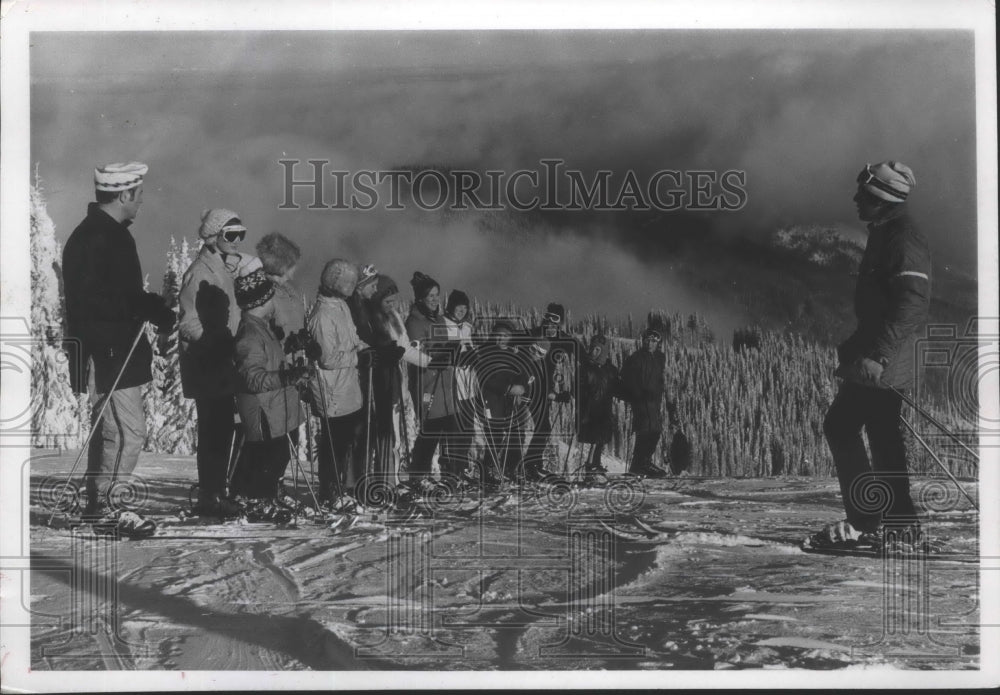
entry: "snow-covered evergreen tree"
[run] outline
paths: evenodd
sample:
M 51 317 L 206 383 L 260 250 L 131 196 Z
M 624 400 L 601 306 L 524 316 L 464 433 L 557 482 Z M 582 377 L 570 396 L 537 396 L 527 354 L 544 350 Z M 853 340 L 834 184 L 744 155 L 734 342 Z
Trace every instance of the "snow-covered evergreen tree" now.
M 148 334 L 153 345 L 152 381 L 145 393 L 147 424 L 147 450 L 183 455 L 194 453 L 196 444 L 196 420 L 193 400 L 186 399 L 182 392 L 179 364 L 179 332 L 176 326 L 170 334 L 158 335 L 152 326 L 147 326 Z M 177 306 L 181 280 L 184 272 L 190 263 L 189 246 L 186 237 L 179 246 L 175 239 L 171 238 L 161 294 L 172 309 Z
M 62 350 L 63 330 L 62 322 L 63 310 L 60 289 L 60 266 L 62 250 L 55 236 L 54 224 L 47 212 L 38 175 L 30 191 L 31 310 L 30 327 L 33 340 L 31 347 L 31 384 L 32 446 L 66 448 L 78 446 L 86 436 L 89 424 L 84 411 L 86 400 L 73 393 L 70 383 L 67 356 Z

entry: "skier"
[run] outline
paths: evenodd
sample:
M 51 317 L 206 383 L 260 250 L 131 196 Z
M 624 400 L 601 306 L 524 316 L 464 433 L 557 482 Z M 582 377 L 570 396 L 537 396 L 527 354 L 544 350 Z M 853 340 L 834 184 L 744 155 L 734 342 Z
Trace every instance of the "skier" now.
M 448 339 L 457 343 L 455 378 L 455 404 L 458 433 L 450 438 L 447 443 L 452 461 L 466 471 L 471 470 L 471 449 L 474 442 L 475 425 L 478 409 L 476 405 L 478 382 L 471 364 L 471 359 L 474 346 L 473 340 L 472 319 L 468 295 L 461 290 L 453 289 L 448 296 L 443 320 Z
M 358 267 L 358 281 L 354 292 L 347 301 L 358 335 L 365 344 L 372 345 L 372 335 L 373 331 L 370 300 L 376 291 L 378 275 L 376 268 L 372 263 Z
M 346 301 L 353 294 L 357 280 L 357 267 L 342 258 L 327 262 L 322 272 L 318 296 L 309 314 L 308 329 L 319 349 L 316 354 L 317 370 L 310 384 L 311 402 L 317 415 L 325 420 L 321 428 L 319 455 L 320 501 L 329 503 L 335 500 L 338 487 L 333 477 L 337 475 L 342 484 L 353 486 L 364 474 L 364 459 L 355 462 L 352 449 L 356 440 L 363 402 L 358 370 L 359 352 L 367 347 L 359 338 Z
M 86 502 L 82 520 L 108 526 L 112 524 L 125 536 L 149 535 L 156 528 L 153 522 L 120 507 L 121 500 L 113 498 L 115 484 L 131 476 L 147 433 L 143 409 L 142 386 L 151 381 L 152 349 L 145 335 L 139 335 L 145 321 L 154 324 L 162 334 L 172 331 L 176 316 L 160 295 L 143 291 L 143 279 L 134 238 L 129 229 L 143 202 L 143 180 L 149 168 L 143 163 L 109 164 L 94 170 L 95 200 L 88 207 L 86 218 L 73 230 L 64 249 L 62 260 L 68 338 L 76 341 L 80 349 L 69 352 L 71 384 L 77 393 L 90 393 L 93 410 L 91 426 L 97 433 L 90 442 L 85 483 Z
M 931 256 L 926 239 L 908 215 L 906 200 L 916 181 L 912 170 L 902 163 L 890 161 L 865 166 L 858 177 L 854 200 L 860 220 L 867 222 L 868 239 L 862 260 L 854 298 L 857 329 L 838 349 L 840 388 L 825 418 L 824 429 L 837 469 L 846 519 L 826 527 L 811 539 L 812 543 L 852 545 L 879 541 L 884 531 L 892 532 L 898 541 L 916 543 L 921 539 L 920 526 L 909 488 L 907 457 L 901 426 L 901 397 L 893 389 L 905 391 L 914 385 L 914 343 L 918 327 L 926 321 L 930 295 Z M 887 506 L 884 510 L 865 509 L 866 489 L 872 485 L 888 487 Z M 865 429 L 872 455 L 870 462 L 860 432 Z
M 274 232 L 264 236 L 255 247 L 265 273 L 273 284 L 275 293 L 273 299 L 275 310 L 274 324 L 284 335 L 280 339 L 301 331 L 305 326 L 305 297 L 292 282 L 301 254 L 300 247 L 280 233 Z
M 411 279 L 410 283 L 414 293 L 414 299 L 405 322 L 406 333 L 410 341 L 415 341 L 419 344 L 433 338 L 433 327 L 440 324 L 440 287 L 436 280 L 416 270 Z M 409 369 L 409 387 L 412 400 L 415 405 L 421 401 L 421 395 L 419 389 L 421 381 L 418 368 L 411 365 Z
M 602 465 L 602 453 L 604 448 L 611 439 L 614 427 L 614 419 L 612 411 L 613 400 L 620 392 L 620 375 L 606 354 L 607 340 L 603 335 L 595 334 L 590 341 L 587 354 L 582 363 L 579 378 L 579 393 L 578 404 L 579 440 L 581 444 L 592 444 L 591 452 L 585 465 L 585 474 L 607 473 L 607 469 Z
M 180 371 L 184 396 L 195 400 L 197 431 L 198 498 L 194 510 L 197 514 L 224 517 L 236 516 L 240 510 L 225 497 L 231 445 L 235 429 L 234 404 L 237 376 L 233 359 L 234 337 L 240 323 L 241 313 L 235 299 L 234 276 L 248 259 L 237 251 L 247 231 L 236 213 L 226 209 L 213 209 L 203 212 L 199 232 L 203 244 L 196 258 L 184 273 L 179 295 L 179 323 Z
M 402 459 L 409 447 L 409 440 L 416 426 L 413 407 L 407 383 L 407 370 L 402 364 L 426 367 L 431 359 L 408 341 L 403 321 L 398 309 L 399 295 L 396 283 L 388 275 L 378 274 L 375 290 L 369 303 L 372 318 L 374 362 L 372 391 L 373 395 L 376 449 L 376 473 L 386 481 L 396 481 L 398 458 Z
M 266 276 L 273 284 L 275 293 L 273 299 L 275 312 L 272 327 L 280 341 L 284 341 L 284 350 L 286 354 L 286 361 L 290 366 L 297 360 L 302 361 L 302 351 L 313 341 L 305 325 L 306 301 L 304 295 L 292 282 L 301 254 L 299 246 L 279 232 L 273 232 L 264 236 L 255 247 Z M 299 428 L 289 431 L 293 449 L 297 451 L 299 442 Z M 286 497 L 282 490 L 280 497 Z
M 233 494 L 261 501 L 263 512 L 270 518 L 278 492 L 278 484 L 290 459 L 290 448 L 287 434 L 305 420 L 298 389 L 304 387 L 308 377 L 307 366 L 286 366 L 283 348 L 272 327 L 275 312 L 273 283 L 267 278 L 262 268 L 252 266 L 235 281 L 236 300 L 243 313 L 236 337 L 235 361 L 239 379 L 236 400 L 244 431 L 245 442 L 233 481 Z M 253 516 L 256 510 L 250 509 L 248 515 Z
M 544 362 L 544 379 L 539 388 L 545 389 L 546 398 L 540 402 L 540 406 L 531 410 L 534 424 L 534 429 L 525 458 L 524 473 L 529 480 L 537 480 L 552 474 L 544 468 L 544 457 L 552 432 L 551 410 L 554 403 L 563 408 L 570 403 L 573 386 L 572 372 L 574 356 L 580 353 L 576 339 L 562 329 L 565 318 L 565 309 L 560 303 L 549 303 L 540 325 L 532 330 L 529 335 L 534 338 L 548 340 L 549 346 Z
M 523 432 L 517 417 L 520 412 L 516 403 L 527 393 L 528 377 L 525 365 L 527 357 L 519 352 L 510 342 L 515 329 L 508 321 L 498 320 L 492 327 L 493 342 L 483 345 L 476 349 L 472 364 L 479 379 L 479 389 L 482 396 L 483 427 L 486 443 L 486 453 L 481 481 L 485 489 L 498 487 L 505 479 L 516 474 L 521 466 L 523 439 Z
M 434 451 L 440 446 L 441 452 L 439 459 L 441 476 L 456 478 L 462 471 L 466 462 L 453 457 L 452 439 L 461 435 L 456 400 L 455 369 L 460 343 L 448 340 L 445 325 L 439 320 L 431 330 L 439 329 L 443 336 L 433 341 L 426 340 L 421 343 L 421 351 L 430 357 L 427 367 L 416 372 L 418 399 L 415 403 L 419 428 L 413 449 L 412 462 L 410 469 L 411 476 L 425 477 L 430 475 Z M 415 478 L 410 482 L 417 483 L 419 479 Z
M 661 336 L 655 329 L 649 328 L 642 334 L 642 348 L 635 351 L 625 360 L 622 370 L 622 390 L 631 408 L 632 416 L 632 430 L 635 434 L 635 443 L 628 473 L 651 478 L 666 478 L 666 472 L 652 463 L 652 457 L 661 436 L 663 427 L 662 403 L 664 391 L 665 354 L 657 348 L 661 345 Z
M 374 352 L 370 346 L 374 344 L 371 299 L 377 288 L 378 269 L 372 264 L 358 266 L 358 278 L 356 287 L 347 302 L 359 339 L 369 347 L 359 354 L 359 381 L 362 397 L 362 408 L 361 425 L 356 430 L 356 437 L 353 447 L 352 457 L 358 469 L 364 474 L 374 440 L 374 428 L 372 422 L 374 411 L 374 404 L 369 401 L 369 394 L 371 390 L 370 377 L 374 369 Z

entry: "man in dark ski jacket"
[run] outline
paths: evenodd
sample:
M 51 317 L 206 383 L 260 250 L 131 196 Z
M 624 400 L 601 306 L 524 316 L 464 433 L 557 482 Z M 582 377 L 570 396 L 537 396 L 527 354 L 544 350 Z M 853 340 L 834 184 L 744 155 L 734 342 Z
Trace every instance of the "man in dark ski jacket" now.
M 591 452 L 585 465 L 585 473 L 607 473 L 601 462 L 603 449 L 611 440 L 614 428 L 614 419 L 612 410 L 613 400 L 620 392 L 620 376 L 607 354 L 607 340 L 603 335 L 597 334 L 591 338 L 587 356 L 583 359 L 579 374 L 578 414 L 579 428 L 579 440 L 581 444 L 592 444 Z
M 583 352 L 575 338 L 563 330 L 565 310 L 561 304 L 549 303 L 540 325 L 530 330 L 530 336 L 538 340 L 548 340 L 548 350 L 543 359 L 542 366 L 544 372 L 542 382 L 537 387 L 544 390 L 544 396 L 538 407 L 531 408 L 534 429 L 524 460 L 524 474 L 528 480 L 537 480 L 551 474 L 544 469 L 544 454 L 552 433 L 552 417 L 571 402 L 574 386 L 573 369 L 577 367 L 576 361 Z
M 86 218 L 72 232 L 63 251 L 63 274 L 66 308 L 67 338 L 78 343 L 70 353 L 70 372 L 72 387 L 79 393 L 90 392 L 93 405 L 92 427 L 97 428 L 88 452 L 85 520 L 101 520 L 116 503 L 107 496 L 111 484 L 132 474 L 147 433 L 140 388 L 151 380 L 152 347 L 143 333 L 130 354 L 130 350 L 145 321 L 155 324 L 162 333 L 172 330 L 176 317 L 160 295 L 143 291 L 143 279 L 135 242 L 128 228 L 142 204 L 143 178 L 149 167 L 136 162 L 125 164 L 111 164 L 95 170 L 95 201 L 89 205 Z M 95 421 L 107 398 L 108 404 L 100 421 Z M 110 486 L 102 496 L 99 489 Z
M 910 219 L 905 202 L 916 181 L 912 171 L 901 163 L 891 161 L 866 166 L 857 179 L 858 189 L 854 197 L 860 220 L 867 222 L 869 237 L 861 263 L 854 299 L 857 329 L 838 349 L 839 365 L 837 373 L 843 380 L 823 426 L 837 469 L 847 520 L 826 527 L 817 537 L 828 542 L 856 542 L 864 533 L 876 533 L 883 523 L 919 534 L 919 525 L 909 489 L 908 470 L 900 415 L 902 398 L 894 390 L 904 391 L 912 386 L 914 377 L 914 346 L 917 330 L 926 320 L 929 306 L 931 261 L 927 240 Z M 874 510 L 859 501 L 871 498 L 867 490 L 870 485 L 889 486 L 888 506 L 883 510 Z M 870 463 L 860 432 L 864 427 L 873 457 Z
M 470 361 L 478 380 L 482 402 L 481 407 L 486 448 L 482 481 L 487 487 L 498 485 L 503 479 L 517 475 L 522 463 L 523 425 L 519 418 L 523 411 L 519 406 L 528 389 L 529 376 L 526 367 L 532 357 L 521 353 L 510 343 L 515 328 L 508 321 L 497 321 L 491 328 L 492 342 L 481 346 L 475 350 Z
M 629 472 L 634 474 L 652 478 L 666 477 L 666 472 L 652 464 L 652 456 L 658 444 L 663 428 L 663 419 L 662 401 L 665 388 L 664 381 L 665 355 L 658 347 L 661 340 L 660 334 L 650 327 L 642 335 L 643 346 L 625 360 L 622 370 L 622 391 L 631 407 L 632 417 L 631 428 L 636 437 Z

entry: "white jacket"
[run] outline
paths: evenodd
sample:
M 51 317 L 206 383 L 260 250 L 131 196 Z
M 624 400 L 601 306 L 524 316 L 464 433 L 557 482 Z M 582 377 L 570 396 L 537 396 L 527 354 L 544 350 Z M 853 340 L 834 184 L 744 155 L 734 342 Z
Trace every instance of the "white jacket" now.
M 459 402 L 473 399 L 476 393 L 476 376 L 471 366 L 460 366 L 455 369 L 455 379 L 456 397 Z M 462 346 L 460 355 L 465 355 L 473 349 L 472 326 L 469 321 L 456 322 L 445 316 L 444 323 L 447 329 L 448 340 L 458 340 Z M 461 364 L 461 356 L 458 360 Z
M 357 366 L 358 362 L 358 351 L 368 346 L 359 338 L 347 303 L 339 298 L 319 295 L 307 318 L 307 327 L 314 340 L 320 345 L 322 353 L 318 361 L 319 381 L 314 377 L 310 383 L 313 404 L 319 409 L 325 405 L 324 417 L 337 417 L 358 411 L 363 403 Z

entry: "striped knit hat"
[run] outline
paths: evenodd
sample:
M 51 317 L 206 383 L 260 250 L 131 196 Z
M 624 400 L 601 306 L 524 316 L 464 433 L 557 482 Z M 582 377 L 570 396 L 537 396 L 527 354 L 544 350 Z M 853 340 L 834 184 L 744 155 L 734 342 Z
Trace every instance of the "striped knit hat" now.
M 857 183 L 866 191 L 882 200 L 894 203 L 900 203 L 905 201 L 909 193 L 916 184 L 914 173 L 909 167 L 901 163 L 890 160 L 873 165 L 867 164 L 857 177 Z
M 127 163 L 114 163 L 105 165 L 94 170 L 95 189 L 99 191 L 112 192 L 121 192 L 139 186 L 148 171 L 148 166 L 139 162 L 131 162 Z
M 264 272 L 263 268 L 259 267 L 246 274 L 237 277 L 235 281 L 235 297 L 238 305 L 242 310 L 260 307 L 274 296 L 274 285 Z

